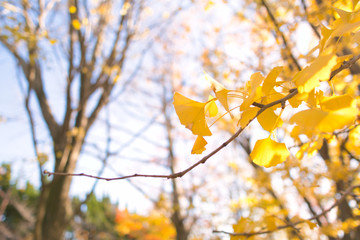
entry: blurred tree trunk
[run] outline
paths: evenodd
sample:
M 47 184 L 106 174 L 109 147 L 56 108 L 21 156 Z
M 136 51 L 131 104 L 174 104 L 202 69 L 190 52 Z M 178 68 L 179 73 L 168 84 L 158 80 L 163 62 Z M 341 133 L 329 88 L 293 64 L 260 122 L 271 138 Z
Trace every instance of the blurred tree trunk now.
M 41 113 L 41 117 L 48 131 L 53 144 L 54 164 L 53 172 L 64 173 L 73 173 L 80 155 L 85 139 L 103 107 L 107 104 L 116 82 L 120 75 L 133 34 L 133 30 L 128 23 L 129 18 L 135 17 L 132 13 L 135 1 L 127 0 L 121 2 L 103 1 L 97 6 L 93 6 L 95 11 L 92 25 L 84 27 L 81 12 L 88 12 L 87 3 L 80 3 L 76 0 L 68 0 L 65 8 L 59 8 L 60 5 L 47 3 L 39 1 L 37 6 L 32 6 L 26 1 L 21 1 L 17 3 L 22 9 L 15 20 L 19 26 L 24 26 L 24 28 L 10 31 L 8 35 L 0 35 L 0 41 L 9 51 L 17 61 L 25 79 L 27 90 L 26 94 L 28 115 L 30 119 L 34 144 L 36 149 L 36 139 L 31 109 L 28 104 L 31 95 L 35 97 Z M 41 175 L 41 193 L 38 205 L 34 236 L 38 240 L 62 240 L 72 216 L 69 195 L 72 178 L 68 176 L 56 176 L 50 181 Z M 64 41 L 64 57 L 56 60 L 66 62 L 67 71 L 63 80 L 65 84 L 65 97 L 64 114 L 61 120 L 56 120 L 54 114 L 59 109 L 49 104 L 49 97 L 52 93 L 45 86 L 45 70 L 50 63 L 43 58 L 45 52 L 50 50 L 43 45 L 43 41 L 49 41 L 44 36 L 43 32 L 56 32 L 56 29 L 45 29 L 45 25 L 52 27 L 51 23 L 44 24 L 44 18 L 46 14 L 55 16 L 59 14 L 68 30 L 67 34 L 58 37 L 57 41 Z M 113 8 L 123 9 L 122 14 L 113 17 L 111 12 Z M 104 45 L 104 39 L 112 33 L 112 39 Z M 13 33 L 24 34 L 23 38 L 18 39 L 18 35 Z M 139 3 L 137 13 L 142 9 Z M 38 162 L 42 173 L 42 163 Z M 60 66 L 55 62 L 54 69 Z M 87 107 L 90 100 L 92 108 Z M 22 47 L 16 45 L 23 43 Z M 39 11 L 31 11 L 35 8 Z

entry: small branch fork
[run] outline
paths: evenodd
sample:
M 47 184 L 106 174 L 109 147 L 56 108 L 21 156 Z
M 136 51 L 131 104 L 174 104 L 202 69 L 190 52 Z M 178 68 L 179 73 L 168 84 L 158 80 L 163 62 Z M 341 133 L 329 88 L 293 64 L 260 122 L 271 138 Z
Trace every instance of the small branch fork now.
M 281 103 L 282 108 L 285 105 L 286 101 L 298 94 L 298 88 L 294 88 L 289 90 L 289 94 L 284 97 L 280 99 L 265 105 L 255 102 L 251 105 L 261 108 L 260 109 L 254 118 L 253 118 L 247 123 L 245 127 L 241 128 L 233 135 L 226 141 L 207 155 L 186 169 L 182 171 L 171 174 L 164 175 L 158 174 L 135 174 L 118 177 L 112 178 L 101 177 L 83 173 L 72 173 L 54 172 L 50 172 L 44 169 L 43 174 L 50 176 L 81 176 L 93 178 L 108 181 L 120 180 L 125 179 L 138 177 L 153 178 L 160 178 L 171 179 L 178 178 L 183 176 L 201 164 L 203 164 L 210 158 L 225 147 L 241 134 L 248 125 L 263 112 L 267 109 Z M 343 70 L 351 67 L 356 61 L 360 59 L 360 54 L 347 61 L 343 63 L 340 67 L 332 72 L 330 76 L 330 80 L 337 74 Z
M 297 224 L 298 225 L 309 221 L 317 219 L 322 216 L 326 215 L 328 213 L 334 208 L 340 205 L 346 198 L 346 197 L 352 193 L 354 189 L 359 188 L 360 188 L 360 185 L 355 185 L 350 187 L 349 187 L 342 195 L 339 199 L 335 200 L 335 201 L 331 207 L 312 217 L 308 219 L 304 220 L 300 220 L 296 222 L 289 224 L 278 226 L 276 229 L 272 230 L 267 230 L 255 232 L 233 233 L 225 231 L 223 231 L 213 230 L 213 233 L 220 233 L 227 234 L 231 236 L 242 236 L 249 237 L 257 235 L 267 234 L 272 233 L 279 230 L 287 228 L 295 228 Z

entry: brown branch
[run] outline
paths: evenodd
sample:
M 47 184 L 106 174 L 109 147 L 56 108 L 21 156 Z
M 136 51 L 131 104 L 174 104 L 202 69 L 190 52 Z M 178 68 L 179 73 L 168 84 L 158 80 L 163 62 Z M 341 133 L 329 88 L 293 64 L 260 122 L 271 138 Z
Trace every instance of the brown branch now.
M 261 0 L 262 5 L 265 7 L 268 14 L 275 27 L 283 42 L 283 44 L 285 48 L 293 62 L 296 66 L 299 71 L 301 71 L 301 67 L 300 65 L 292 53 L 292 52 L 283 33 L 281 32 L 280 27 L 275 17 L 272 13 L 269 6 L 268 5 L 265 1 L 266 0 Z
M 41 112 L 52 136 L 52 137 L 56 137 L 57 132 L 59 128 L 58 124 L 55 119 L 48 103 L 43 84 L 42 79 L 40 68 L 38 64 L 32 64 L 30 59 L 28 63 L 23 57 L 22 58 L 16 49 L 16 46 L 10 42 L 5 39 L 4 37 L 0 36 L 0 41 L 11 53 L 15 58 L 19 64 L 22 70 L 29 85 L 31 85 L 31 88 L 34 89 L 40 106 Z M 30 51 L 30 49 L 27 50 Z
M 136 174 L 119 177 L 113 178 L 108 178 L 96 176 L 91 175 L 83 173 L 75 174 L 55 172 L 50 172 L 46 170 L 43 173 L 49 176 L 53 175 L 64 176 L 84 176 L 93 178 L 98 179 L 106 180 L 107 181 L 118 180 L 135 177 L 142 177 L 161 178 L 165 178 L 169 179 L 181 177 L 199 165 L 204 163 L 210 158 L 218 152 L 224 148 L 242 133 L 245 128 L 257 117 L 264 111 L 269 108 L 276 105 L 286 101 L 294 96 L 298 93 L 297 89 L 292 89 L 288 95 L 283 98 L 273 102 L 269 103 L 259 110 L 255 117 L 248 122 L 244 128 L 241 128 L 233 135 L 226 141 L 217 148 L 197 162 L 186 169 L 182 171 L 171 174 L 166 175 L 148 174 Z
M 96 37 L 96 41 L 92 51 L 90 63 L 88 65 L 89 70 L 88 71 L 89 75 L 89 79 L 92 79 L 93 72 L 96 62 L 96 60 L 98 56 L 100 53 L 99 46 L 100 48 L 102 41 L 103 43 L 103 33 L 105 30 L 105 26 L 108 22 L 109 17 L 106 15 L 101 14 L 100 17 L 100 18 L 94 33 L 94 37 Z M 100 7 L 101 5 L 110 4 L 105 2 L 101 3 L 100 2 Z
M 330 80 L 336 75 L 340 72 L 345 69 L 350 68 L 360 59 L 360 54 L 345 62 L 341 65 L 341 67 L 335 70 L 331 73 L 330 77 L 329 81 Z
M 249 121 L 244 128 L 241 128 L 233 135 L 226 141 L 214 150 L 191 166 L 186 169 L 182 171 L 171 174 L 135 174 L 123 176 L 122 177 L 110 178 L 95 176 L 83 173 L 76 174 L 74 173 L 52 172 L 45 170 L 43 173 L 49 176 L 53 175 L 62 176 L 84 176 L 97 179 L 105 180 L 107 181 L 118 180 L 137 177 L 158 178 L 164 178 L 169 179 L 181 177 L 183 176 L 201 164 L 203 164 L 210 158 L 225 147 L 240 135 L 249 124 L 263 112 L 267 109 L 274 106 L 278 104 L 282 104 L 282 108 L 285 105 L 286 101 L 298 94 L 298 88 L 294 88 L 289 90 L 289 94 L 284 97 L 280 99 L 265 105 L 257 112 L 256 116 Z M 349 67 L 357 61 L 360 57 L 360 54 L 342 65 L 331 73 L 331 78 L 343 70 Z
M 9 42 L 8 42 L 6 38 L 0 35 L 0 41 L 13 55 L 17 61 L 20 65 L 23 70 L 24 74 L 27 75 L 28 69 L 27 64 L 23 57 L 22 58 L 16 49 L 16 45 Z
M 316 36 L 317 36 L 320 40 L 321 36 L 318 30 L 314 24 L 310 23 L 309 19 L 309 15 L 307 10 L 307 6 L 305 0 L 301 0 L 301 3 L 304 10 L 306 19 L 312 29 Z
M 35 155 L 37 159 L 39 170 L 40 176 L 40 180 L 42 185 L 45 185 L 45 179 L 43 174 L 42 173 L 42 167 L 43 163 L 41 161 L 38 148 L 38 143 L 36 138 L 35 125 L 34 121 L 33 114 L 30 107 L 30 102 L 31 86 L 29 86 L 28 89 L 27 93 L 25 97 L 25 107 L 29 122 L 32 143 Z
M 235 233 L 225 231 L 217 230 L 213 230 L 213 233 L 222 233 L 227 234 L 231 236 L 244 236 L 248 237 L 252 236 L 265 234 L 269 234 L 282 229 L 289 228 L 293 228 L 297 225 L 308 222 L 309 221 L 317 219 L 322 216 L 326 215 L 328 213 L 334 208 L 338 206 L 345 200 L 347 196 L 351 194 L 352 191 L 356 188 L 360 188 L 360 185 L 355 185 L 348 188 L 339 199 L 336 200 L 332 206 L 318 214 L 308 219 L 304 220 L 300 220 L 294 223 L 278 226 L 276 229 L 272 230 L 267 230 L 255 232 L 251 232 Z
M 71 89 L 71 85 L 73 81 L 74 77 L 74 60 L 75 62 L 74 53 L 74 44 L 75 38 L 74 40 L 73 33 L 74 29 L 72 25 L 71 20 L 68 27 L 69 41 L 69 47 L 68 64 L 69 62 L 68 71 L 68 75 L 66 81 L 67 82 L 66 87 L 66 94 L 65 111 L 65 115 L 63 120 L 62 131 L 63 132 L 67 132 L 69 129 L 71 120 L 72 110 L 71 104 L 72 102 Z

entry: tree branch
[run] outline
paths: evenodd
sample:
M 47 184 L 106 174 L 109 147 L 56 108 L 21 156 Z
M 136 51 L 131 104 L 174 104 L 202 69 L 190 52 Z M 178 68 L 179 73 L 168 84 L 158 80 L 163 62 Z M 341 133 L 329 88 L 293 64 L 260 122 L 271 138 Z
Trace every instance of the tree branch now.
M 286 101 L 298 94 L 298 88 L 294 88 L 289 90 L 289 94 L 284 97 L 280 99 L 265 105 L 257 112 L 256 116 L 249 121 L 244 128 L 241 128 L 233 135 L 226 141 L 214 150 L 195 163 L 186 169 L 182 171 L 171 174 L 137 174 L 137 173 L 130 175 L 120 177 L 112 178 L 108 178 L 90 175 L 89 174 L 81 173 L 76 174 L 74 173 L 50 172 L 46 170 L 43 173 L 49 176 L 53 175 L 62 176 L 82 176 L 109 181 L 118 180 L 137 177 L 156 178 L 162 178 L 171 179 L 181 177 L 183 176 L 201 164 L 203 164 L 210 158 L 225 147 L 240 135 L 249 124 L 263 112 L 267 109 L 274 106 L 278 104 L 285 106 Z M 330 79 L 343 70 L 350 67 L 353 64 L 360 58 L 360 54 L 347 62 L 343 64 L 337 69 L 332 72 Z
M 351 194 L 352 191 L 356 188 L 360 188 L 360 185 L 355 185 L 348 188 L 339 199 L 336 200 L 332 206 L 318 214 L 308 219 L 304 220 L 300 220 L 294 223 L 278 226 L 276 229 L 272 230 L 268 230 L 255 232 L 251 232 L 245 233 L 247 232 L 239 233 L 235 233 L 224 231 L 217 230 L 213 230 L 213 233 L 222 233 L 227 234 L 231 236 L 244 236 L 248 237 L 258 235 L 267 234 L 272 233 L 279 230 L 292 227 L 293 228 L 297 225 L 308 222 L 309 221 L 317 219 L 322 216 L 326 215 L 328 213 L 334 208 L 338 206 L 345 200 L 347 196 Z
M 276 30 L 280 36 L 283 42 L 285 48 L 293 62 L 299 71 L 301 70 L 301 66 L 300 65 L 292 53 L 290 48 L 285 37 L 283 33 L 281 32 L 280 27 L 276 19 L 272 13 L 270 9 L 270 8 L 265 0 L 261 0 L 262 5 L 265 7 L 268 14 L 276 29 Z

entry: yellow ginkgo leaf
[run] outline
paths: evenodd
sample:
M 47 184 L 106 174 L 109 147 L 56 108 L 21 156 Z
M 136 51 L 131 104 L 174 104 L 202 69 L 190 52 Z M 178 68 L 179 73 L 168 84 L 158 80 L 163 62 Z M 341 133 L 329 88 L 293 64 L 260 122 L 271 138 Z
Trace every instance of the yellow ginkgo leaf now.
M 319 123 L 326 117 L 328 113 L 320 110 L 321 109 L 308 109 L 299 112 L 295 114 L 291 117 L 290 122 L 291 124 L 295 123 L 296 124 L 300 127 L 305 128 L 309 131 L 311 132 L 316 130 L 317 126 L 321 124 Z
M 360 18 L 359 12 L 348 12 L 341 9 L 339 9 L 335 8 L 335 11 L 339 14 L 340 18 L 339 20 L 338 18 L 334 24 L 337 26 L 335 27 L 333 33 L 332 31 L 331 37 L 334 37 L 341 36 L 347 33 L 356 31 L 359 29 L 360 25 L 359 16 Z
M 298 126 L 293 126 L 295 127 L 291 130 L 290 135 L 295 141 L 301 142 L 299 135 L 303 133 L 301 128 Z
M 273 90 L 269 93 L 271 94 L 268 94 L 264 96 L 263 95 L 262 102 L 260 103 L 265 104 L 269 103 L 274 102 L 285 97 L 286 96 L 282 93 L 277 92 L 274 90 Z M 281 103 L 278 104 L 273 106 L 272 108 L 275 109 L 281 107 Z
M 284 143 L 279 143 L 273 140 L 269 137 L 264 139 L 258 140 L 255 144 L 254 148 L 251 153 L 250 156 L 254 163 L 260 166 L 266 167 L 270 167 L 275 166 L 283 162 L 287 159 L 290 154 Z
M 308 158 L 313 157 L 323 145 L 323 141 L 324 137 L 322 136 L 321 136 L 314 140 L 312 140 L 301 145 L 300 149 L 299 149 L 295 155 L 296 158 L 301 159 L 303 158 L 305 154 L 306 154 Z
M 206 122 L 205 117 L 205 109 L 206 103 L 203 103 L 192 100 L 178 93 L 174 93 L 174 100 L 173 104 L 176 112 L 179 118 L 181 123 L 187 128 L 191 130 L 194 135 L 207 136 L 212 135 Z
M 353 108 L 349 107 L 351 108 L 346 108 L 340 109 L 336 111 L 329 112 L 329 114 L 323 119 L 318 127 L 320 131 L 325 132 L 332 132 L 336 130 L 339 130 L 354 123 L 357 118 L 358 112 L 357 108 Z
M 275 231 L 273 230 L 277 229 L 276 222 L 277 218 L 276 218 L 272 216 L 266 216 L 265 215 L 264 220 L 267 230 L 271 231 Z
M 288 100 L 290 104 L 293 108 L 296 108 L 300 106 L 303 102 L 308 100 L 309 98 L 309 93 L 300 93 L 296 95 Z M 311 94 L 311 91 L 310 92 Z
M 207 74 L 205 74 L 205 78 L 211 85 L 212 89 L 214 92 L 216 97 L 224 108 L 225 108 L 226 111 L 230 113 L 229 107 L 228 104 L 228 93 L 231 91 L 227 89 L 224 86 L 218 82 L 209 75 Z
M 218 108 L 214 100 L 215 100 L 213 96 L 209 95 L 208 102 L 205 106 L 205 113 L 207 117 L 214 117 L 216 116 L 218 112 Z
M 358 112 L 357 108 L 348 107 L 350 108 L 345 108 L 334 111 L 329 112 L 323 111 L 320 109 L 308 109 L 297 113 L 290 118 L 290 123 L 295 123 L 302 128 L 307 130 L 308 133 L 311 132 L 315 133 L 319 131 L 322 132 L 332 132 L 343 128 L 348 125 L 352 124 L 356 119 Z
M 312 222 L 309 220 L 305 220 L 305 222 L 309 227 L 310 229 L 314 229 L 317 225 L 317 224 Z
M 230 113 L 228 102 L 228 96 L 229 90 L 225 89 L 215 92 L 215 94 L 217 98 L 222 105 L 225 109 L 226 111 Z
M 257 119 L 260 124 L 263 128 L 265 130 L 269 132 L 273 131 L 274 129 L 275 128 L 281 126 L 283 122 L 280 118 L 278 120 L 278 117 L 271 108 L 268 108 L 257 117 Z M 276 123 L 276 127 L 275 125 Z
M 335 96 L 327 97 L 323 97 L 320 103 L 322 110 L 327 111 L 334 111 L 345 108 L 352 107 L 354 103 L 354 99 L 349 95 L 342 95 L 338 96 L 334 95 Z
M 195 141 L 195 142 L 191 151 L 191 154 L 200 154 L 207 149 L 204 147 L 207 145 L 207 141 L 201 136 L 198 136 Z
M 329 29 L 322 25 L 321 26 L 321 39 L 319 43 L 319 49 L 321 54 L 324 48 L 325 48 L 327 44 L 330 39 L 331 33 L 332 35 L 333 30 Z
M 220 83 L 210 76 L 209 74 L 205 73 L 204 76 L 205 80 L 209 82 L 211 86 L 211 87 L 214 92 L 219 91 L 223 89 L 225 89 L 225 87 Z
M 276 79 L 279 75 L 281 72 L 283 68 L 281 65 L 280 67 L 276 67 L 272 69 L 265 79 L 262 86 L 262 91 L 264 95 L 268 95 L 274 87 L 276 83 Z
M 251 119 L 252 120 L 254 118 L 259 110 L 260 109 L 253 107 L 249 107 L 251 108 L 248 108 L 242 112 L 241 117 L 238 123 L 238 126 L 239 124 L 241 128 L 245 128 Z
M 297 74 L 296 75 L 293 80 L 298 88 L 299 93 L 309 92 L 313 90 L 314 88 L 319 86 L 321 80 L 329 80 L 330 75 L 333 67 L 337 64 L 337 57 L 334 53 L 333 54 L 320 56 L 309 66 L 304 69 Z
M 237 223 L 232 225 L 233 229 L 233 231 L 239 233 L 247 231 L 251 231 L 254 226 L 255 228 L 253 221 L 251 219 L 242 217 L 237 221 Z M 235 240 L 244 239 L 241 237 L 235 236 L 231 236 L 230 240 Z
M 241 112 L 242 111 L 246 109 L 256 100 L 262 96 L 262 93 L 261 86 L 260 86 L 264 79 L 263 75 L 259 72 L 257 72 L 253 74 L 252 75 L 249 82 L 247 82 L 247 87 L 248 95 L 246 99 L 243 102 L 240 107 Z

